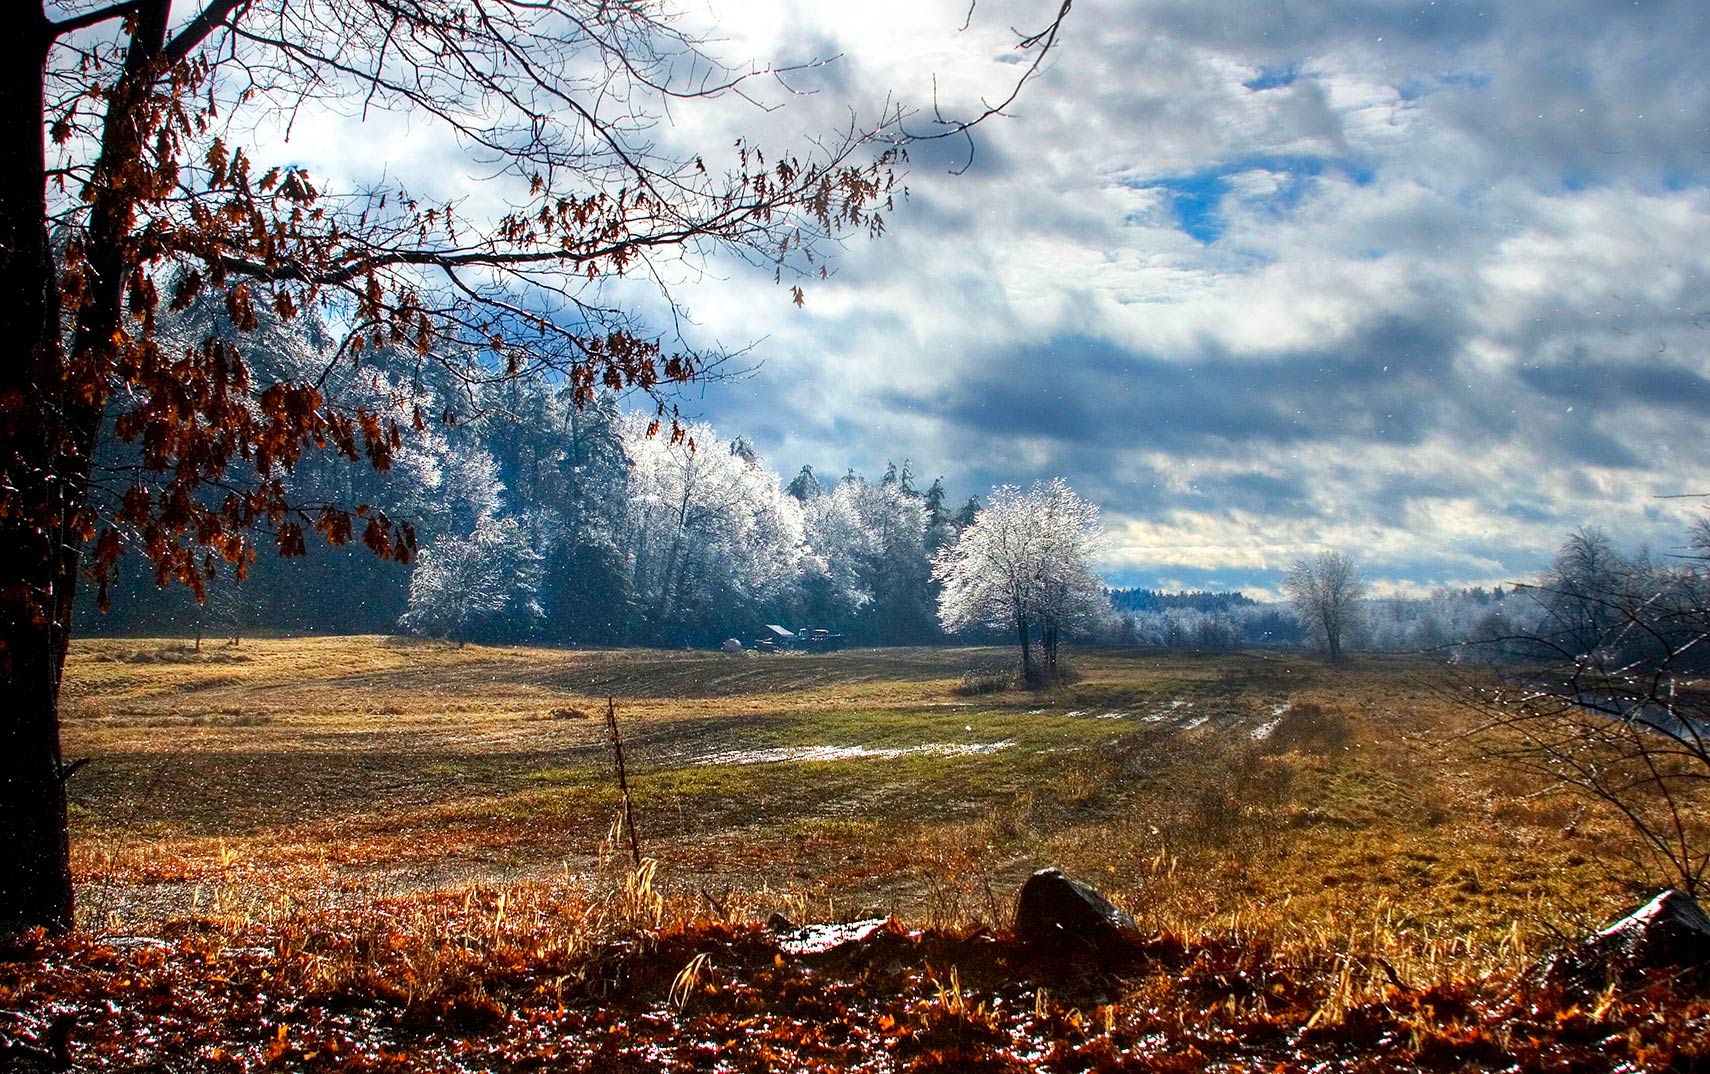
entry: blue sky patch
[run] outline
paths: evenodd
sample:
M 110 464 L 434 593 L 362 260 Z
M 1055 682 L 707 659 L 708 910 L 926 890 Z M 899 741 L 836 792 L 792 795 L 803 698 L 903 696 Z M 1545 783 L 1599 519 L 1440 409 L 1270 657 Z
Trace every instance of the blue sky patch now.
M 1288 86 L 1298 79 L 1300 72 L 1298 63 L 1290 63 L 1285 65 L 1270 67 L 1262 67 L 1258 75 L 1251 79 L 1242 83 L 1245 88 L 1256 92 Z
M 1216 167 L 1181 176 L 1131 181 L 1126 184 L 1138 188 L 1158 189 L 1167 192 L 1180 229 L 1203 244 L 1210 245 L 1220 238 L 1227 226 L 1222 210 L 1223 199 L 1230 192 L 1230 176 L 1252 171 L 1267 171 L 1284 177 L 1279 189 L 1262 201 L 1263 207 L 1275 213 L 1287 212 L 1298 204 L 1310 181 L 1326 172 L 1339 173 L 1357 185 L 1366 186 L 1375 181 L 1375 170 L 1369 165 L 1353 158 L 1329 160 L 1314 157 L 1283 155 L 1253 155 L 1235 159 Z
M 1159 181 L 1156 185 L 1168 192 L 1181 229 L 1199 242 L 1209 245 L 1221 235 L 1226 226 L 1220 212 L 1221 200 L 1228 190 L 1228 183 L 1223 175 L 1213 172 L 1205 172 L 1184 178 Z

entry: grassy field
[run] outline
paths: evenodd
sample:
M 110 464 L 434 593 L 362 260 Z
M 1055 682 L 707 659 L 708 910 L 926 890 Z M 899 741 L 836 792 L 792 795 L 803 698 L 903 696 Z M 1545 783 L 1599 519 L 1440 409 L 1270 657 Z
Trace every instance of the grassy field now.
M 1584 1041 L 1565 1012 L 1520 1042 L 1514 996 L 1537 957 L 1653 891 L 1657 879 L 1616 817 L 1483 763 L 1469 676 L 1422 659 L 1366 657 L 1340 670 L 1291 654 L 1075 653 L 1078 681 L 1048 692 L 965 693 L 963 674 L 1007 660 L 1000 649 L 913 649 L 774 656 L 467 647 L 363 637 L 253 641 L 196 652 L 177 640 L 98 640 L 74 646 L 66 684 L 65 752 L 93 758 L 71 785 L 81 933 L 24 954 L 0 981 L 0 998 L 37 1021 L 50 1018 L 49 992 L 110 996 L 147 979 L 226 1011 L 223 1036 L 141 1047 L 122 1019 L 83 1046 L 99 1054 L 194 1068 L 533 1069 L 554 1064 L 525 1029 L 551 989 L 564 1068 L 729 1069 L 1147 1069 L 1191 1051 L 1227 1067 L 1319 1062 L 1378 1039 L 1369 1010 L 1388 1011 L 1384 1053 L 1404 1064 L 1524 1066 L 1581 1048 L 1618 1063 L 1699 1053 L 1703 1013 L 1688 1005 L 1652 1024 L 1654 1002 L 1608 994 Z M 1113 975 L 1030 971 L 1002 938 L 1021 879 L 1048 864 L 1095 883 L 1154 936 L 1147 967 Z M 799 922 L 894 916 L 883 965 L 803 966 L 839 1013 L 801 1014 L 785 979 L 797 964 L 758 924 L 775 912 Z M 635 872 L 613 830 L 619 800 L 604 715 L 608 696 L 616 703 L 646 868 Z M 636 1046 L 601 1052 L 601 1017 L 615 1010 Z M 744 1010 L 775 1035 L 766 1051 L 732 1028 Z M 813 1021 L 844 1025 L 838 1040 L 802 1035 Z M 208 999 L 247 981 L 245 999 Z M 297 1006 L 277 1010 L 281 981 Z

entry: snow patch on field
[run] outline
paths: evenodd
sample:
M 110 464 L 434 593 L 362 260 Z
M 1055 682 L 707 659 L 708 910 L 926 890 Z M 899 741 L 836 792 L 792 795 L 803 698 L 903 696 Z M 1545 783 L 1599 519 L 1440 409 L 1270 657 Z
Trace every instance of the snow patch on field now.
M 1180 730 L 1185 732 L 1193 730 L 1207 723 L 1209 718 L 1207 716 L 1201 715 L 1190 720 L 1181 725 Z
M 893 759 L 911 755 L 954 757 L 994 754 L 1015 744 L 1013 739 L 985 743 L 931 743 L 902 748 L 876 748 L 864 746 L 795 746 L 723 751 L 701 756 L 695 763 L 705 765 L 747 765 L 790 762 L 837 761 L 868 758 Z
M 1288 701 L 1272 705 L 1269 714 L 1271 718 L 1267 721 L 1253 728 L 1250 733 L 1253 741 L 1264 741 L 1272 735 L 1280 724 L 1289 707 Z
M 1142 722 L 1153 723 L 1161 722 L 1174 717 L 1179 714 L 1179 710 L 1193 708 L 1193 701 L 1177 699 L 1156 707 L 1149 713 L 1141 717 Z M 1186 725 L 1181 729 L 1186 730 L 1200 725 L 1206 720 L 1202 718 Z

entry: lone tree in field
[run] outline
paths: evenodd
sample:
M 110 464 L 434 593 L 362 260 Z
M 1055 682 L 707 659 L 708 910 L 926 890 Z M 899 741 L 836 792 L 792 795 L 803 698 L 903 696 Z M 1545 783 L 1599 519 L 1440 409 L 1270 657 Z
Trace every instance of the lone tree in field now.
M 1060 479 L 1034 485 L 1027 493 L 1012 485 L 995 488 L 989 503 L 962 532 L 957 541 L 935 557 L 933 576 L 942 586 L 939 604 L 940 625 L 952 632 L 979 624 L 1014 632 L 1021 652 L 1023 677 L 1030 684 L 1052 681 L 1058 676 L 1060 643 L 1064 632 L 1094 621 L 1109 605 L 1104 589 L 1091 567 L 1098 531 L 1098 507 L 1080 498 Z M 1035 636 L 1042 658 L 1034 660 Z
M 1355 561 L 1344 552 L 1326 551 L 1312 559 L 1297 561 L 1284 579 L 1283 592 L 1309 636 L 1326 651 L 1331 663 L 1342 660 L 1344 636 L 1357 624 L 1362 601 L 1366 592 L 1366 583 Z
M 382 348 L 470 382 L 529 375 L 556 377 L 585 405 L 600 388 L 649 392 L 674 436 L 680 434 L 662 399 L 671 384 L 700 378 L 717 358 L 653 332 L 626 312 L 613 280 L 636 276 L 668 294 L 675 266 L 725 250 L 772 268 L 784 283 L 822 271 L 815 245 L 834 235 L 881 232 L 906 131 L 900 111 L 810 139 L 792 153 L 741 141 L 672 149 L 663 118 L 715 100 L 747 99 L 749 87 L 789 72 L 737 70 L 712 61 L 662 4 L 636 0 L 46 0 L 18 5 L 6 22 L 14 58 L 0 73 L 0 143 L 9 147 L 0 189 L 0 336 L 15 354 L 0 370 L 0 926 L 68 927 L 74 918 L 57 705 L 76 589 L 86 577 L 104 593 L 122 549 L 136 549 L 153 564 L 157 580 L 201 588 L 216 568 L 243 573 L 261 541 L 297 556 L 311 532 L 334 544 L 359 539 L 382 558 L 410 559 L 415 543 L 410 524 L 361 504 L 291 503 L 282 479 L 306 453 L 328 451 L 385 471 L 408 432 L 434 419 L 403 394 L 382 405 L 346 405 L 322 391 L 329 377 L 271 384 L 252 377 L 243 333 L 315 306 L 346 332 L 330 361 L 353 364 Z M 502 209 L 424 200 L 397 183 L 339 192 L 255 140 L 322 114 L 362 118 L 404 113 L 416 137 L 462 148 Z M 156 317 L 207 294 L 216 295 L 239 334 L 173 343 L 157 332 Z M 933 135 L 957 134 L 1006 106 L 1057 40 L 1066 0 L 1041 31 L 1016 42 L 1029 57 L 1006 98 L 962 122 L 932 126 Z M 141 462 L 118 473 L 95 472 L 96 447 L 109 435 L 133 443 Z

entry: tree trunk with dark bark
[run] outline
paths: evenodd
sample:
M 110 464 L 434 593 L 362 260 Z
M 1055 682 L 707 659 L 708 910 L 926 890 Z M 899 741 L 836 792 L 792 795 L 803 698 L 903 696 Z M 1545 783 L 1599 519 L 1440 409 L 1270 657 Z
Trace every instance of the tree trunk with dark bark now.
M 14 510 L 0 514 L 0 753 L 0 930 L 40 926 L 57 931 L 71 927 L 73 909 L 62 758 L 59 745 L 58 694 L 69 625 L 71 579 L 76 576 L 76 541 L 64 530 L 66 498 L 75 493 L 55 471 L 61 448 L 58 389 L 63 383 L 56 275 L 46 224 L 42 108 L 49 26 L 38 14 L 33 27 L 10 29 L 27 41 L 19 61 L 0 71 L 0 143 L 10 147 L 8 166 L 0 171 L 0 335 L 11 352 L 0 368 L 0 477 L 12 487 Z
M 1031 685 L 1035 683 L 1036 677 L 1031 655 L 1031 650 L 1029 624 L 1026 615 L 1019 612 L 1016 617 L 1017 634 L 1022 656 L 1022 669 L 1023 679 L 1026 684 Z
M 17 28 L 27 59 L 0 70 L 0 143 L 15 150 L 0 177 L 0 337 L 15 347 L 13 360 L 0 366 L 0 476 L 9 486 L 11 510 L 0 513 L 0 745 L 0 931 L 40 926 L 58 932 L 74 924 L 65 767 L 59 740 L 59 696 L 84 541 L 88 535 L 89 484 L 107 383 L 121 327 L 126 274 L 133 269 L 134 169 L 144 152 L 135 108 L 148 92 L 165 43 L 170 0 L 147 0 L 135 9 L 124 71 L 110 94 L 100 153 L 85 197 L 91 204 L 84 244 L 87 294 L 77 310 L 61 311 L 59 272 L 47 227 L 43 81 L 54 28 L 39 12 Z M 74 317 L 69 361 L 60 320 L 67 311 Z

